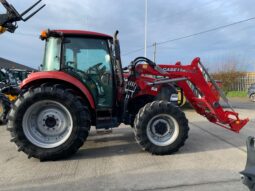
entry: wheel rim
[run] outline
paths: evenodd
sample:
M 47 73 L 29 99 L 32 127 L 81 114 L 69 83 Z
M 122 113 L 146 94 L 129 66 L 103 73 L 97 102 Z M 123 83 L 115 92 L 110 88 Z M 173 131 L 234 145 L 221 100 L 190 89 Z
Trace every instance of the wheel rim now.
M 58 102 L 50 100 L 44 100 L 35 103 L 30 106 L 25 113 L 22 124 L 24 133 L 28 140 L 33 144 L 39 147 L 44 148 L 54 148 L 59 146 L 63 144 L 70 137 L 73 127 L 73 122 L 71 114 L 65 106 Z
M 179 134 L 179 126 L 177 121 L 171 116 L 167 114 L 161 114 L 154 116 L 148 123 L 146 131 L 148 137 L 150 141 L 154 144 L 158 146 L 167 146 L 173 143 L 177 138 Z
M 250 97 L 251 101 L 255 102 L 255 94 L 252 94 Z

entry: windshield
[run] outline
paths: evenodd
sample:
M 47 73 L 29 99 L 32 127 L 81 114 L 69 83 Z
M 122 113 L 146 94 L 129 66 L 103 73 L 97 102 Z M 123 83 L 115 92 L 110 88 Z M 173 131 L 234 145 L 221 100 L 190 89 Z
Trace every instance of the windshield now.
M 51 37 L 47 39 L 45 49 L 45 53 L 43 62 L 42 66 L 42 70 L 45 71 L 50 71 L 59 70 L 60 68 L 60 62 L 61 44 L 61 39 L 59 38 Z

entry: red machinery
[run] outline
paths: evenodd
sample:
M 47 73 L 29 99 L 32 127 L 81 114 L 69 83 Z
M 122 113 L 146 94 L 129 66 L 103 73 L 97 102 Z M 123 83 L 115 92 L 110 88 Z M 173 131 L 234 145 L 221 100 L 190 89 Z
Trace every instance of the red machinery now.
M 58 159 L 72 155 L 83 145 L 89 133 L 91 125 L 95 125 L 97 129 L 118 127 L 122 123 L 129 124 L 134 127 L 135 138 L 143 149 L 152 153 L 161 155 L 174 153 L 183 146 L 188 136 L 189 126 L 185 115 L 176 104 L 177 87 L 182 89 L 187 99 L 197 112 L 205 117 L 210 121 L 230 130 L 237 132 L 247 123 L 248 119 L 241 120 L 236 112 L 222 109 L 220 102 L 220 95 L 227 104 L 228 102 L 218 85 L 210 76 L 198 58 L 194 59 L 190 65 L 182 65 L 178 63 L 174 65 L 157 65 L 147 58 L 140 57 L 131 62 L 129 66 L 124 69 L 130 71 L 124 82 L 119 42 L 116 33 L 114 37 L 99 33 L 84 31 L 54 30 L 56 31 L 44 31 L 40 38 L 46 41 L 45 54 L 41 72 L 31 74 L 21 83 L 21 92 L 9 115 L 8 131 L 11 131 L 12 141 L 18 146 L 19 150 L 25 152 L 28 156 L 46 160 Z
M 179 62 L 174 65 L 154 65 L 142 64 L 137 66 L 136 69 L 137 73 L 139 73 L 139 77 L 135 79 L 136 83 L 141 87 L 141 95 L 145 91 L 150 90 L 152 86 L 171 83 L 175 82 L 183 91 L 186 97 L 189 102 L 199 114 L 205 116 L 210 122 L 215 123 L 225 128 L 235 132 L 239 132 L 242 127 L 245 126 L 249 119 L 240 120 L 237 114 L 228 102 L 228 101 L 224 94 L 216 82 L 212 79 L 207 71 L 200 61 L 200 58 L 195 58 L 190 65 L 183 65 Z M 220 100 L 220 95 L 228 105 L 231 111 L 225 111 L 219 102 Z M 167 77 L 162 79 L 157 80 L 146 77 L 147 74 L 153 75 Z

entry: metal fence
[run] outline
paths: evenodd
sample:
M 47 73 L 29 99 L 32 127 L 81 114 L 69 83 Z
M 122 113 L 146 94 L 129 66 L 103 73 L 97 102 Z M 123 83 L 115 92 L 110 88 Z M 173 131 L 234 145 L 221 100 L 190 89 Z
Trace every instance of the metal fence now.
M 254 83 L 255 83 L 255 72 L 250 72 L 248 73 L 244 76 L 238 79 L 237 80 L 235 83 L 234 82 L 231 88 L 231 91 L 247 91 L 251 84 Z

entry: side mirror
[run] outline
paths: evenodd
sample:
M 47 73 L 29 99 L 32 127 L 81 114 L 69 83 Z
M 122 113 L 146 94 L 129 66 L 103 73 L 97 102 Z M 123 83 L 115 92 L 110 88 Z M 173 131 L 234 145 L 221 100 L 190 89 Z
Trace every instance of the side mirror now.
M 42 63 L 38 68 L 38 71 L 42 71 L 43 67 Z

